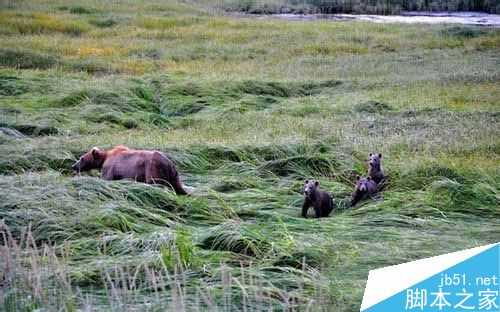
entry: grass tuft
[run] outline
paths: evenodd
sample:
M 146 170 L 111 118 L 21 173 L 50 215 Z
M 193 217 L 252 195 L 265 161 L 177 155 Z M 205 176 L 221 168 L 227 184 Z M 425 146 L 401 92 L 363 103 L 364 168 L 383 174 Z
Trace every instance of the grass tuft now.
M 271 244 L 267 240 L 262 234 L 248 226 L 236 221 L 230 221 L 216 227 L 205 237 L 203 239 L 200 247 L 208 249 L 230 251 L 234 253 L 255 257 L 261 256 L 269 249 Z
M 280 176 L 296 175 L 300 177 L 316 176 L 319 175 L 328 176 L 335 172 L 339 165 L 336 160 L 333 160 L 327 157 L 319 155 L 310 155 L 306 156 L 295 156 L 269 161 L 263 164 L 259 169 L 263 172 L 268 172 L 268 171 Z
M 69 8 L 69 12 L 73 14 L 93 14 L 98 12 L 95 8 L 80 6 L 73 6 Z

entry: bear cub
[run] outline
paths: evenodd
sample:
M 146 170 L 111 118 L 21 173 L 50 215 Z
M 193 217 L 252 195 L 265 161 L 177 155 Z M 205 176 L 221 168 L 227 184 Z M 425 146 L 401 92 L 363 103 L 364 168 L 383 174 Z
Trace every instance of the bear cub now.
M 380 153 L 370 153 L 368 163 L 369 167 L 368 172 L 368 176 L 377 184 L 382 183 L 380 182 L 384 181 L 385 177 L 381 164 L 382 154 Z
M 319 182 L 314 180 L 306 180 L 304 187 L 304 200 L 302 208 L 302 217 L 307 218 L 307 213 L 308 209 L 312 206 L 315 211 L 315 217 L 318 218 L 322 217 L 326 217 L 330 214 L 333 209 L 333 200 L 329 193 L 328 193 L 319 189 Z
M 369 176 L 365 178 L 366 177 L 363 177 L 357 176 L 356 180 L 357 178 L 356 186 L 351 198 L 351 206 L 353 206 L 360 201 L 369 197 L 370 197 L 376 193 L 377 193 L 378 189 L 377 183 Z

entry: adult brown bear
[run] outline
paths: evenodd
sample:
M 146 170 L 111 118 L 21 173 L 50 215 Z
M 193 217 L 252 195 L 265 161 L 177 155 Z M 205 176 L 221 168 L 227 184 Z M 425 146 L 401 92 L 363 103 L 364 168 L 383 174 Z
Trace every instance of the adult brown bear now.
M 81 157 L 71 168 L 77 172 L 88 171 L 94 169 L 100 169 L 102 178 L 106 180 L 112 180 L 129 179 L 150 184 L 158 184 L 167 185 L 173 188 L 177 194 L 187 195 L 183 186 L 178 173 L 174 164 L 166 155 L 158 151 L 140 150 L 135 150 L 121 145 L 109 150 L 105 151 L 95 147 Z

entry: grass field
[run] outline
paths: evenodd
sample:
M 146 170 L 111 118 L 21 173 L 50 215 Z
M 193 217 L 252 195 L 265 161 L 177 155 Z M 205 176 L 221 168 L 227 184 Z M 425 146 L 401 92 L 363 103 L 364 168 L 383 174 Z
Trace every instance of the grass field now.
M 319 21 L 302 22 L 223 16 L 216 1 L 75 1 L 0 1 L 0 181 L 0 306 L 2 310 L 89 311 L 240 310 L 359 311 L 368 270 L 500 241 L 500 30 L 449 25 L 409 25 Z M 96 172 L 76 177 L 70 170 L 71 164 L 94 145 L 106 149 L 118 144 L 165 151 L 174 160 L 186 184 L 194 189 L 191 197 L 179 197 L 164 188 L 125 181 L 106 182 Z M 381 152 L 389 183 L 379 199 L 366 201 L 350 209 L 347 204 L 357 174 L 365 174 L 368 152 Z M 300 218 L 302 180 L 315 177 L 334 196 L 335 212 L 325 219 Z

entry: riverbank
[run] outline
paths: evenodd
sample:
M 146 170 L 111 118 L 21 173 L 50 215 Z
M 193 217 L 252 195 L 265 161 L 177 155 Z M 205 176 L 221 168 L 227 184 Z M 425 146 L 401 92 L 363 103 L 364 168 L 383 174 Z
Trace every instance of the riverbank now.
M 496 14 L 490 14 L 479 12 L 458 12 L 454 13 L 442 12 L 419 12 L 410 11 L 406 12 L 402 12 L 401 15 L 379 15 L 357 14 L 252 14 L 240 13 L 236 14 L 232 13 L 231 16 L 247 17 L 263 19 L 274 18 L 295 21 L 328 20 L 333 21 L 364 21 L 378 23 L 393 23 L 416 24 L 420 23 L 425 24 L 456 24 L 500 28 L 500 15 Z

